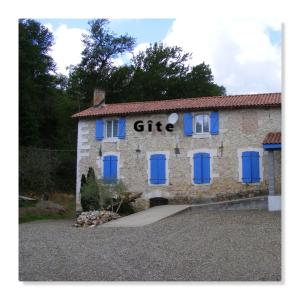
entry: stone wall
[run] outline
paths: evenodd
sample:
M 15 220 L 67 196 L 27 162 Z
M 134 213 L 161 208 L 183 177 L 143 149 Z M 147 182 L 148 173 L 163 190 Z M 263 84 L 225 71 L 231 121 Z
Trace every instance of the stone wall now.
M 143 192 L 143 196 L 137 203 L 138 209 L 146 208 L 149 204 L 147 200 L 154 197 L 163 197 L 168 199 L 170 203 L 190 203 L 195 199 L 204 199 L 213 198 L 226 199 L 241 196 L 257 195 L 267 193 L 267 174 L 266 169 L 267 165 L 266 152 L 263 151 L 262 142 L 268 132 L 281 131 L 281 112 L 279 108 L 265 109 L 219 110 L 219 134 L 202 138 L 196 137 L 185 137 L 183 131 L 183 113 L 179 113 L 179 119 L 173 132 L 161 131 L 145 132 L 137 132 L 133 129 L 133 125 L 136 120 L 143 120 L 145 124 L 150 119 L 154 123 L 159 121 L 165 125 L 169 114 L 155 114 L 131 116 L 126 116 L 126 138 L 122 140 L 108 141 L 104 140 L 100 141 L 95 140 L 95 119 L 81 119 L 78 124 L 78 150 L 77 173 L 77 209 L 80 210 L 80 197 L 79 193 L 81 173 L 87 173 L 88 167 L 93 167 L 100 178 L 102 173 L 101 158 L 98 153 L 101 145 L 102 156 L 108 153 L 114 153 L 119 155 L 120 177 L 131 192 Z M 239 154 L 242 149 L 252 149 L 260 151 L 262 156 L 262 181 L 258 184 L 245 185 L 239 181 L 241 172 Z M 163 151 L 169 156 L 168 165 L 169 184 L 165 186 L 149 186 L 148 181 L 148 163 L 147 156 L 154 151 Z M 211 152 L 211 185 L 192 185 L 192 153 L 196 150 L 203 150 Z M 280 189 L 280 152 L 276 157 L 276 192 Z M 173 153 L 177 141 L 181 154 Z M 140 153 L 136 152 L 139 147 Z M 220 149 L 223 144 L 223 151 Z

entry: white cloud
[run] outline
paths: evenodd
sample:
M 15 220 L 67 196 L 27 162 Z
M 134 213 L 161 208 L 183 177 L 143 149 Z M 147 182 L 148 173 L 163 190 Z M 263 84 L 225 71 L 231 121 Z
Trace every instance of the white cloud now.
M 272 44 L 267 32 L 268 27 L 274 30 L 280 30 L 280 23 L 273 20 L 259 20 L 231 19 L 225 20 L 217 19 L 202 15 L 199 19 L 176 19 L 173 23 L 171 30 L 164 40 L 165 44 L 181 46 L 185 51 L 193 53 L 191 64 L 194 65 L 204 62 L 210 65 L 216 82 L 225 86 L 228 94 L 269 92 L 281 90 L 281 51 L 280 47 Z
M 86 30 L 79 28 L 70 28 L 65 25 L 61 25 L 55 30 L 53 30 L 53 26 L 50 24 L 44 24 L 48 29 L 53 32 L 55 43 L 52 48 L 51 53 L 52 56 L 57 65 L 57 71 L 67 76 L 68 72 L 66 69 L 70 64 L 75 65 L 81 62 L 81 53 L 84 48 L 82 41 L 82 34 L 87 32 Z

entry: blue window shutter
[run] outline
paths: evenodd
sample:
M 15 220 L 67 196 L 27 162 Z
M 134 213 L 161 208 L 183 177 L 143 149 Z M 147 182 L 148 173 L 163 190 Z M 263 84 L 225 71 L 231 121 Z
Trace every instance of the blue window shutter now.
M 105 156 L 103 159 L 103 169 L 104 167 L 103 173 L 103 177 L 104 181 L 109 181 L 111 171 L 110 170 L 110 156 Z
M 251 181 L 252 183 L 259 182 L 260 182 L 260 178 L 259 173 L 260 175 L 259 168 L 259 152 L 253 151 L 251 153 Z
M 103 120 L 101 119 L 97 119 L 96 122 L 96 140 L 102 140 L 104 136 L 103 133 L 104 127 Z
M 164 154 L 155 154 L 150 156 L 150 183 L 153 184 L 165 184 L 166 182 L 166 158 Z
M 110 156 L 110 178 L 112 182 L 115 182 L 117 179 L 117 166 L 118 160 L 117 156 Z
M 211 111 L 210 118 L 210 125 L 211 135 L 217 135 L 219 132 L 219 113 L 217 111 L 213 111 L 212 113 Z
M 252 180 L 251 175 L 251 151 L 247 151 L 242 153 L 242 181 L 245 183 L 251 183 Z
M 202 153 L 202 183 L 210 183 L 210 154 L 208 153 Z
M 121 139 L 125 139 L 126 123 L 126 119 L 124 117 L 120 117 L 122 118 L 119 118 L 118 125 L 118 138 Z
M 104 167 L 103 177 L 104 181 L 109 183 L 114 182 L 117 180 L 117 168 L 118 160 L 117 156 L 113 155 L 108 155 L 103 158 L 103 169 Z
M 192 115 L 193 114 L 185 112 L 187 113 L 184 113 L 184 132 L 185 136 L 192 136 L 193 132 L 193 120 Z
M 151 155 L 150 160 L 150 183 L 153 184 L 158 184 L 158 166 L 157 162 L 156 155 Z
M 165 184 L 166 182 L 166 160 L 165 155 L 161 154 L 159 154 L 158 156 L 157 154 L 158 170 L 158 183 L 161 184 Z
M 195 153 L 193 157 L 194 165 L 194 179 L 193 177 L 194 184 L 201 184 L 202 182 L 202 170 L 201 172 L 202 164 L 202 157 L 201 153 Z

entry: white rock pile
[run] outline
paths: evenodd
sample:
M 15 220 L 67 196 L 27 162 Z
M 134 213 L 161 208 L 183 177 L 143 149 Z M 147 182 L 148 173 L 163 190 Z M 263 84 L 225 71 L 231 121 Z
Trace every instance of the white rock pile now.
M 116 213 L 109 211 L 105 210 L 101 210 L 99 211 L 95 210 L 93 211 L 83 212 L 78 216 L 75 224 L 73 225 L 76 227 L 94 227 L 97 225 L 105 223 L 118 218 L 120 217 L 120 215 Z

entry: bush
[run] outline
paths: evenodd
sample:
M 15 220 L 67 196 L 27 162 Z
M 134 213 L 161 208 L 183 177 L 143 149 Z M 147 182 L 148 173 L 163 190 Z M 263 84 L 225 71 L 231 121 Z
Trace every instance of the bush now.
M 100 208 L 99 201 L 99 191 L 98 186 L 96 181 L 89 181 L 84 185 L 82 186 L 81 191 L 81 204 L 83 211 L 97 210 Z
M 89 168 L 87 175 L 87 177 L 83 174 L 81 178 L 81 187 L 80 191 L 81 195 L 81 204 L 83 211 L 95 210 L 102 209 L 106 209 L 109 207 L 113 210 L 114 205 L 120 202 L 121 198 L 121 194 L 125 192 L 126 188 L 123 182 L 120 180 L 114 183 L 109 183 L 102 180 L 97 180 L 94 172 L 93 168 Z
M 81 180 L 81 187 L 80 191 L 81 195 L 81 204 L 83 211 L 98 210 L 100 207 L 99 188 L 95 178 L 95 174 L 93 168 L 89 168 L 88 173 L 86 178 L 84 174 L 82 175 Z

